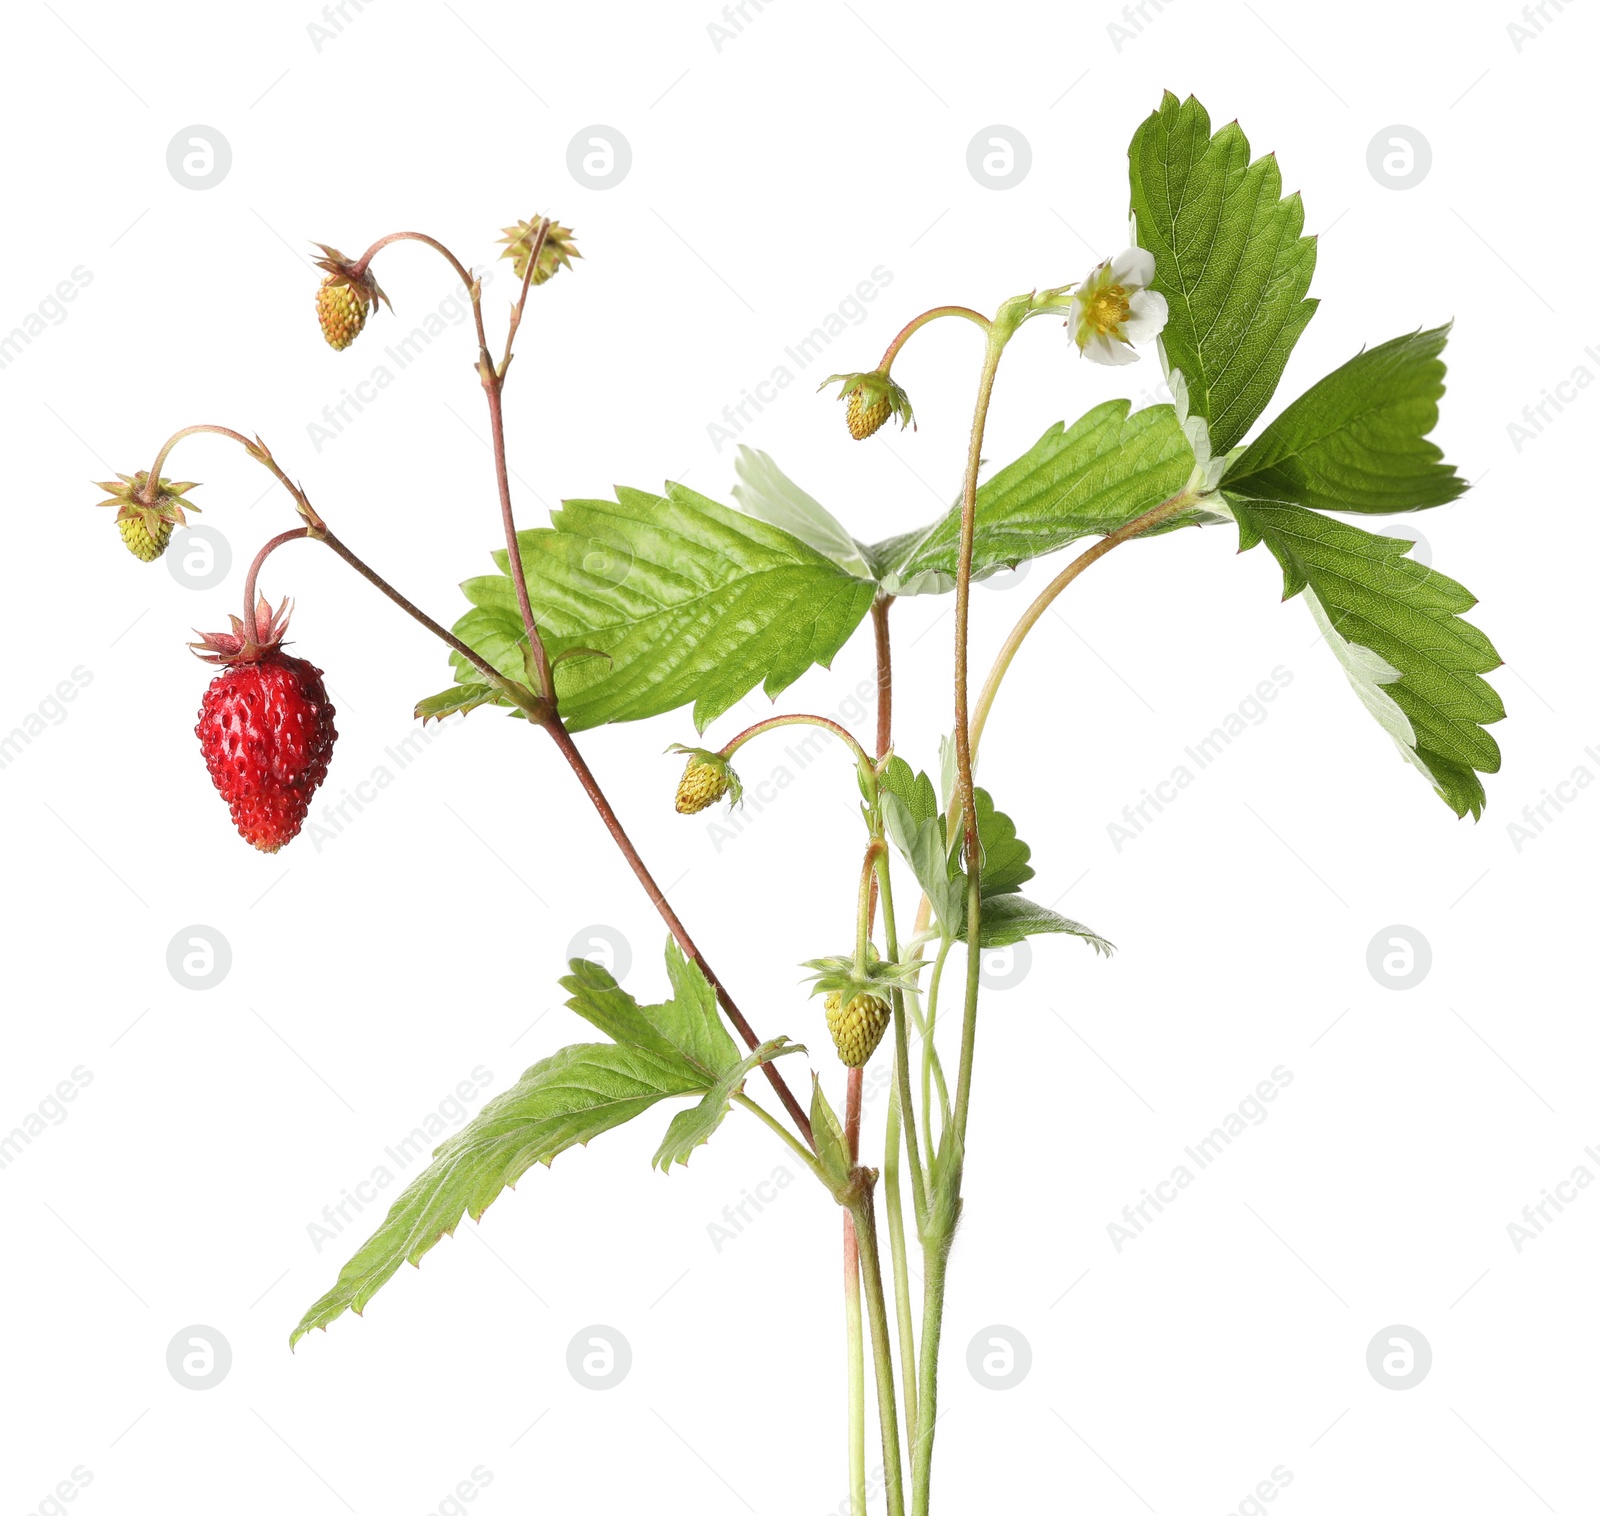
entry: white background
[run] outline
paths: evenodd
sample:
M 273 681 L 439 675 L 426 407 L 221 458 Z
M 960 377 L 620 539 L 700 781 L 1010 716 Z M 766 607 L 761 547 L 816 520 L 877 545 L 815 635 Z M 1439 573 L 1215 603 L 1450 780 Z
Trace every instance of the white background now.
M 93 1082 L 5 1169 L 3 1507 L 92 1512 L 836 1511 L 845 1492 L 837 1215 L 815 1186 L 794 1184 L 719 1252 L 707 1228 L 788 1156 L 743 1115 L 669 1178 L 648 1169 L 664 1111 L 559 1160 L 291 1357 L 287 1334 L 377 1214 L 317 1249 L 307 1229 L 479 1065 L 495 1090 L 586 1029 L 558 1003 L 568 943 L 602 925 L 631 944 L 630 989 L 659 999 L 663 929 L 547 741 L 491 711 L 447 730 L 338 834 L 265 858 L 235 837 L 196 752 L 193 717 L 208 673 L 183 648 L 192 627 L 223 627 L 255 546 L 294 521 L 258 466 L 216 438 L 186 443 L 173 462 L 233 551 L 227 582 L 201 594 L 126 554 L 88 481 L 145 467 L 170 430 L 204 420 L 260 432 L 347 541 L 446 622 L 499 534 L 468 327 L 453 328 L 332 441 L 307 428 L 453 288 L 448 270 L 420 247 L 391 249 L 377 269 L 395 304 L 343 355 L 317 336 L 306 248 L 417 227 L 486 264 L 501 226 L 541 210 L 575 225 L 585 260 L 537 295 L 506 397 L 519 513 L 672 476 L 727 500 L 734 449 L 707 429 L 878 266 L 893 278 L 861 320 L 743 431 L 868 540 L 931 520 L 955 494 L 980 344 L 960 323 L 921 334 L 898 366 L 921 426 L 856 445 L 817 379 L 870 365 L 905 318 L 1074 279 L 1125 240 L 1127 139 L 1167 86 L 1240 123 L 1304 194 L 1323 304 L 1285 374 L 1283 401 L 1367 343 L 1456 317 L 1439 439 L 1476 488 L 1415 524 L 1503 653 L 1504 761 L 1482 823 L 1457 822 L 1362 711 L 1264 549 L 1239 558 L 1225 528 L 1130 547 L 1077 584 L 1024 650 L 988 731 L 981 774 L 1035 848 L 1031 890 L 1116 940 L 1115 960 L 1044 938 L 1022 983 L 985 1001 L 966 1214 L 951 1273 L 938 1507 L 1235 1512 L 1281 1466 L 1274 1511 L 1570 1512 L 1593 1505 L 1596 1194 L 1584 1193 L 1518 1254 L 1506 1227 L 1600 1143 L 1590 949 L 1593 787 L 1519 848 L 1506 825 L 1593 756 L 1591 388 L 1518 449 L 1507 427 L 1580 366 L 1600 375 L 1587 172 L 1595 17 L 1571 4 L 1514 40 L 1512 5 L 1148 3 L 1137 31 L 1106 6 L 771 3 L 718 40 L 710 2 L 592 7 L 374 0 L 317 43 L 313 5 L 23 3 L 8 11 L 2 331 L 81 267 L 93 278 L 0 373 L 9 493 L 0 730 L 45 708 L 41 731 L 0 774 L 9 870 L 0 1131 L 22 1121 L 79 1065 Z M 673 899 L 761 1031 L 828 1045 L 795 964 L 848 943 L 859 846 L 852 775 L 829 755 L 726 839 L 670 809 L 684 712 L 580 739 Z M 449 683 L 442 651 L 327 554 L 297 544 L 273 559 L 263 588 L 297 597 L 296 650 L 327 670 L 341 737 L 322 801 L 336 803 L 412 732 L 412 701 Z M 986 454 L 998 464 L 1108 395 L 1158 399 L 1159 368 L 1093 369 L 1040 321 L 1007 354 Z M 948 722 L 949 601 L 896 606 L 897 746 L 922 765 Z M 1267 1117 L 1120 1253 L 1106 1228 L 1278 1064 L 1294 1074 Z M 1280 665 L 1294 676 L 1268 715 L 1120 852 L 1107 825 Z M 837 713 L 872 668 L 866 630 L 780 705 Z M 632 1372 L 605 1393 L 574 1382 L 566 1345 L 592 1323 L 628 1338 Z M 168 974 L 168 941 L 195 922 L 227 937 L 231 974 L 201 993 Z M 573 181 L 566 145 L 597 122 L 631 143 L 632 172 L 605 192 Z M 1432 1373 L 1405 1392 L 1375 1382 L 1366 1345 L 1392 1323 L 1429 1339 Z M 1029 1340 L 1029 1377 L 1000 1393 L 968 1374 L 967 1343 L 995 1323 Z M 203 1392 L 168 1374 L 167 1343 L 193 1323 L 228 1339 L 232 1372 Z M 995 123 L 1028 138 L 1032 171 L 1002 192 L 967 172 L 968 141 Z M 1404 993 L 1368 973 L 1368 942 L 1392 924 L 1427 938 L 1432 972 Z M 1041 567 L 974 595 L 976 671 L 1045 578 Z M 197 123 L 231 144 L 228 177 L 198 192 L 168 173 L 167 143 Z M 1397 192 L 1368 172 L 1368 142 L 1394 124 L 1432 144 L 1427 179 Z M 758 695 L 711 729 L 717 742 L 770 708 Z M 750 782 L 787 763 L 777 742 L 741 765 Z M 76 667 L 93 677 L 68 707 L 48 703 Z M 510 296 L 505 263 L 485 302 L 498 322 Z

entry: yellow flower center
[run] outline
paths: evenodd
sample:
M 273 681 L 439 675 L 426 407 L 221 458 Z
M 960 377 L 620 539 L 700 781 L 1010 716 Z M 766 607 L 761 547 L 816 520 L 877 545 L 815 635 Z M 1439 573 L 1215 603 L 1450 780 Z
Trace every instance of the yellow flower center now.
M 1107 336 L 1112 335 L 1130 318 L 1131 310 L 1127 292 L 1121 284 L 1109 284 L 1098 289 L 1088 300 L 1083 318 L 1084 324 L 1098 334 Z

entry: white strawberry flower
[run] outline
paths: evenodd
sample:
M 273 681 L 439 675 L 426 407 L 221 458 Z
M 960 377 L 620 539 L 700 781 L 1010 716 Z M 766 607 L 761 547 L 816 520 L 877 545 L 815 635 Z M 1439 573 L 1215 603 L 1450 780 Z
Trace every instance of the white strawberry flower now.
M 1165 327 L 1169 310 L 1163 294 L 1148 287 L 1155 274 L 1155 257 L 1145 249 L 1134 246 L 1096 266 L 1074 292 L 1066 326 L 1082 355 L 1099 363 L 1118 367 L 1139 360 L 1133 344 L 1151 342 Z

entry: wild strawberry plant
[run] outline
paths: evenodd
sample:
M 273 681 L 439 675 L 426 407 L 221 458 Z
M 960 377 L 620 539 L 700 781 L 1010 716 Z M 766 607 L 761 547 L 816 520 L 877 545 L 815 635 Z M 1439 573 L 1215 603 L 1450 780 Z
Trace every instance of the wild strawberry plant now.
M 501 407 L 529 294 L 579 257 L 569 230 L 544 216 L 506 229 L 505 250 L 522 282 L 498 357 L 492 352 L 477 281 L 441 242 L 409 231 L 382 238 L 354 261 L 324 244 L 316 311 L 327 343 L 348 348 L 383 297 L 371 265 L 393 243 L 422 242 L 446 258 L 471 296 L 505 545 L 496 572 L 464 583 L 468 608 L 447 631 L 347 548 L 261 441 L 212 425 L 184 428 L 162 447 L 150 470 L 104 485 L 127 547 L 149 562 L 193 506 L 162 470 L 175 444 L 201 431 L 234 438 L 284 485 L 304 523 L 266 542 L 247 575 L 242 618 L 197 646 L 221 670 L 205 695 L 198 733 L 211 776 L 245 839 L 271 852 L 295 837 L 337 736 L 319 670 L 282 650 L 287 614 L 256 595 L 263 562 L 280 544 L 303 537 L 324 544 L 449 646 L 455 682 L 416 705 L 421 720 L 501 706 L 552 741 L 668 927 L 665 1000 L 642 1005 L 597 964 L 575 958 L 563 983 L 571 1009 L 601 1034 L 539 1061 L 450 1138 L 294 1330 L 290 1343 L 354 1310 L 535 1165 L 677 1099 L 654 1159 L 663 1171 L 687 1162 L 737 1105 L 788 1147 L 844 1210 L 848 1470 L 855 1512 L 865 1510 L 865 1363 L 870 1342 L 889 1513 L 929 1511 L 946 1275 L 960 1214 L 981 1009 L 980 953 L 1042 933 L 1069 933 L 1109 956 L 1108 941 L 1020 893 L 1034 873 L 1031 849 L 974 776 L 982 731 L 1019 645 L 1072 580 L 1116 547 L 1190 527 L 1233 527 L 1243 551 L 1264 544 L 1282 569 L 1284 598 L 1301 597 L 1361 703 L 1455 814 L 1480 816 L 1503 705 L 1482 676 L 1500 663 L 1489 639 L 1462 618 L 1475 601 L 1460 585 L 1410 558 L 1410 541 L 1372 534 L 1345 518 L 1428 509 L 1455 500 L 1466 485 L 1428 439 L 1443 391 L 1445 328 L 1408 333 L 1361 351 L 1256 428 L 1317 302 L 1307 297 L 1317 250 L 1271 156 L 1253 160 L 1237 123 L 1213 133 L 1204 108 L 1169 94 L 1135 132 L 1129 150 L 1132 245 L 1076 280 L 1015 295 L 990 315 L 950 304 L 912 318 L 870 371 L 836 376 L 855 438 L 913 415 L 893 368 L 912 336 L 939 318 L 970 322 L 982 343 L 960 502 L 940 520 L 874 545 L 862 542 L 761 453 L 742 453 L 736 510 L 680 486 L 565 502 L 544 528 L 516 529 Z M 856 774 L 864 830 L 853 941 L 807 963 L 844 1076 L 813 1070 L 804 1100 L 783 1071 L 808 1050 L 787 1036 L 758 1036 L 653 878 L 573 740 L 573 732 L 690 708 L 699 735 L 759 684 L 775 699 L 813 665 L 825 665 L 870 618 L 879 662 L 877 728 L 869 739 L 811 713 L 774 714 L 714 748 L 680 744 L 679 812 L 740 801 L 734 757 L 778 727 L 823 727 Z M 980 459 L 994 378 L 1010 342 L 1038 316 L 1066 326 L 1065 347 L 1098 364 L 1127 365 L 1153 344 L 1174 401 L 1134 411 L 1121 399 L 1048 427 L 1033 447 L 980 484 Z M 893 749 L 889 609 L 898 597 L 954 594 L 950 739 L 920 767 Z M 1064 565 L 1023 614 L 973 697 L 966 646 L 972 581 L 1088 537 L 1099 539 Z M 882 1047 L 893 1067 L 880 1168 L 860 1162 L 863 1067 Z M 908 1288 L 910 1248 L 921 1251 L 921 1299 Z M 799 1027 L 815 1037 L 818 1017 L 795 1006 Z

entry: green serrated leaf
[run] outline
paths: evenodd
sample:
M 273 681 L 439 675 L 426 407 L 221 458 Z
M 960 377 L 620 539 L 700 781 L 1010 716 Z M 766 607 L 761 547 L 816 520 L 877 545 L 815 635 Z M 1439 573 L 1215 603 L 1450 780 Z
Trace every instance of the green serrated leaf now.
M 1375 535 L 1294 504 L 1229 498 L 1240 527 L 1241 552 L 1264 540 L 1283 570 L 1285 600 L 1302 592 L 1325 639 L 1341 662 L 1358 697 L 1457 815 L 1481 816 L 1486 797 L 1476 772 L 1496 773 L 1500 763 L 1499 747 L 1483 727 L 1505 717 L 1501 698 L 1480 675 L 1502 664 L 1487 636 L 1462 618 L 1476 598 L 1456 582 L 1408 557 L 1411 541 Z
M 512 702 L 498 690 L 483 682 L 469 686 L 455 685 L 437 694 L 417 701 L 414 715 L 425 723 L 429 720 L 440 720 L 449 715 L 468 712 L 486 705 L 512 706 Z
M 1183 489 L 1195 465 L 1195 455 L 1171 405 L 1155 405 L 1131 414 L 1128 400 L 1113 400 L 1093 408 L 1069 428 L 1058 421 L 1027 452 L 981 485 L 976 495 L 972 576 L 978 580 L 1029 559 L 1051 553 L 1079 538 L 1109 533 Z M 902 538 L 879 544 L 872 552 L 893 565 L 884 576 L 884 591 L 898 595 L 944 592 L 955 585 L 961 515 L 959 504 L 913 541 Z M 1195 523 L 1199 513 L 1189 513 L 1159 527 L 1157 533 Z
M 823 1176 L 837 1198 L 842 1197 L 848 1186 L 852 1165 L 843 1127 L 824 1094 L 818 1077 L 813 1073 L 813 1092 L 809 1114 L 818 1162 Z
M 1278 165 L 1271 154 L 1251 163 L 1249 143 L 1235 122 L 1212 134 L 1208 113 L 1192 96 L 1181 102 L 1170 91 L 1134 134 L 1129 151 L 1131 199 L 1138 243 L 1156 256 L 1154 287 L 1167 298 L 1169 315 L 1160 340 L 1165 367 L 1182 372 L 1189 415 L 1206 420 L 1214 454 L 1230 451 L 1270 400 L 1294 345 L 1318 304 L 1305 298 L 1317 257 L 1315 239 L 1302 236 L 1303 211 L 1298 194 L 1283 197 Z
M 964 883 L 952 875 L 946 843 L 946 825 L 942 816 L 936 814 L 919 822 L 914 820 L 910 807 L 896 794 L 890 792 L 883 795 L 883 810 L 886 833 L 909 865 L 930 903 L 942 930 L 951 934 L 962 919 Z
M 722 1074 L 700 1102 L 674 1116 L 652 1161 L 653 1165 L 666 1173 L 674 1162 L 686 1166 L 693 1150 L 709 1140 L 730 1110 L 732 1095 L 741 1088 L 748 1074 L 760 1065 L 787 1054 L 807 1051 L 802 1045 L 790 1043 L 786 1036 L 765 1042 Z
M 433 1161 L 401 1194 L 378 1229 L 342 1269 L 334 1286 L 310 1307 L 291 1335 L 290 1347 L 313 1328 L 324 1328 L 346 1310 L 361 1311 L 404 1261 L 415 1265 L 444 1235 L 452 1235 L 464 1214 L 477 1221 L 489 1205 L 536 1163 L 548 1164 L 560 1153 L 628 1121 L 667 1096 L 696 1093 L 705 1086 L 675 1061 L 636 1048 L 603 1043 L 567 1047 L 529 1068 L 514 1087 L 489 1101 L 471 1122 L 436 1149 Z
M 877 586 L 869 579 L 857 578 L 789 532 L 723 506 L 677 484 L 668 484 L 665 497 L 619 487 L 616 501 L 572 500 L 552 515 L 552 527 L 518 534 L 533 610 L 551 655 L 581 646 L 597 656 L 561 662 L 554 672 L 561 713 L 571 730 L 656 715 L 693 702 L 697 730 L 705 727 L 759 684 L 774 697 L 814 664 L 827 665 L 869 610 Z M 499 574 L 467 581 L 463 588 L 474 607 L 457 622 L 455 632 L 501 672 L 520 679 L 522 631 L 505 555 L 498 553 Z M 451 654 L 460 682 L 480 682 L 476 671 L 458 654 Z
M 1098 953 L 1108 956 L 1115 950 L 1109 941 L 1085 926 L 1015 893 L 984 897 L 982 902 L 979 926 L 980 947 L 985 950 L 1013 945 L 1030 936 L 1048 933 L 1066 933 L 1082 938 Z M 960 935 L 964 940 L 966 928 L 964 910 Z
M 674 997 L 660 1005 L 639 1005 L 632 995 L 621 988 L 606 969 L 590 960 L 577 958 L 570 961 L 571 974 L 560 981 L 571 997 L 567 1006 L 614 1040 L 675 1062 L 686 1072 L 710 1086 L 739 1060 L 739 1050 L 720 1018 L 713 989 L 697 965 L 687 959 L 674 939 L 667 938 L 666 963 Z
M 974 788 L 974 799 L 983 861 L 980 877 L 980 889 L 983 898 L 1014 892 L 1036 873 L 1029 863 L 1031 848 L 1017 836 L 1015 824 L 1008 815 L 997 810 L 989 793 L 981 788 Z
M 932 782 L 925 773 L 915 773 L 904 759 L 891 755 L 879 780 L 882 790 L 897 796 L 908 809 L 912 822 L 917 825 L 937 815 L 939 810 L 938 801 Z
M 1440 357 L 1449 333 L 1449 325 L 1396 338 L 1361 353 L 1322 379 L 1275 418 L 1239 457 L 1223 481 L 1227 492 L 1266 500 L 1289 501 L 1324 511 L 1391 514 L 1435 507 L 1457 499 L 1467 486 L 1427 437 L 1438 421 L 1438 402 L 1444 391 L 1445 366 Z

